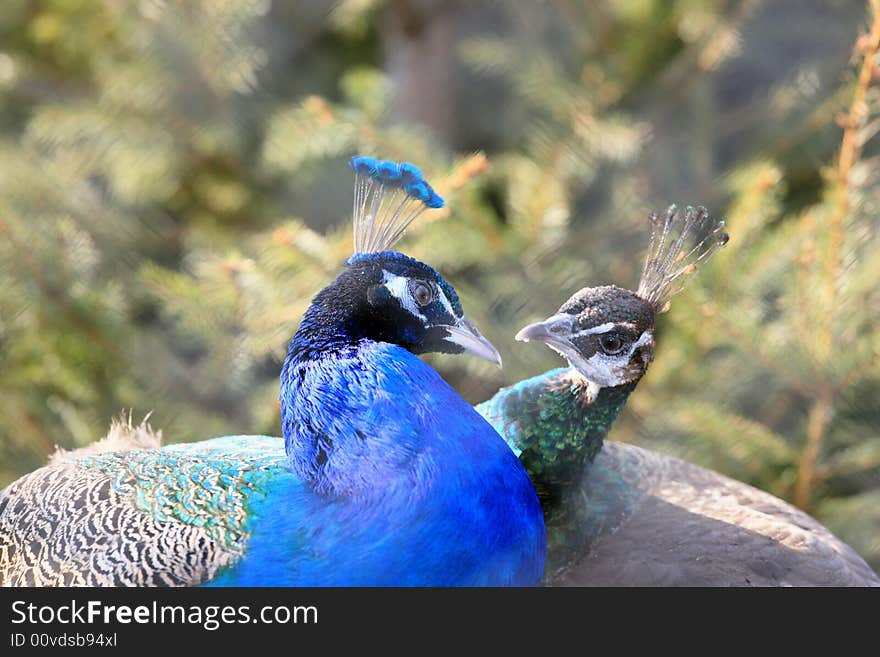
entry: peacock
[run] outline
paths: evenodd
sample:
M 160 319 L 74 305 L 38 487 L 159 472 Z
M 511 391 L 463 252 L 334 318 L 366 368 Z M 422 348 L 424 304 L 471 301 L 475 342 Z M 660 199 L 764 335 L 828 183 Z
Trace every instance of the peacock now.
M 504 389 L 476 408 L 504 437 L 526 467 L 539 493 L 548 530 L 547 584 L 557 585 L 732 586 L 791 585 L 880 585 L 877 576 L 857 554 L 814 519 L 773 496 L 709 470 L 628 444 L 604 441 L 608 431 L 655 356 L 655 317 L 669 309 L 669 299 L 680 290 L 691 273 L 729 240 L 723 222 L 712 221 L 704 207 L 688 207 L 681 213 L 674 205 L 665 212 L 652 213 L 649 251 L 636 292 L 612 285 L 586 288 L 574 293 L 549 319 L 524 327 L 516 336 L 517 340 L 542 342 L 568 360 L 569 368 L 557 368 Z
M 443 201 L 415 165 L 355 156 L 350 163 L 355 173 L 354 218 L 355 250 L 341 273 L 314 297 L 291 341 L 280 377 L 281 437 L 229 436 L 160 448 L 147 428 L 114 427 L 114 434 L 88 450 L 59 454 L 48 465 L 18 479 L 0 493 L 0 583 L 7 585 L 416 586 L 537 585 L 543 573 L 547 539 L 540 502 L 523 466 L 495 430 L 418 355 L 426 352 L 469 353 L 501 365 L 498 352 L 466 317 L 454 288 L 429 266 L 390 248 L 425 208 L 442 207 Z

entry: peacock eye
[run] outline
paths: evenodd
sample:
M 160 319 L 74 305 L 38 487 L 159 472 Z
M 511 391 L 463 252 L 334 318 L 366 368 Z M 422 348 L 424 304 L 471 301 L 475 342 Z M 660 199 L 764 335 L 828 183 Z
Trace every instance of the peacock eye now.
M 419 306 L 424 306 L 430 303 L 433 299 L 433 291 L 427 283 L 420 281 L 413 281 L 410 286 L 410 291 L 414 299 Z
M 612 333 L 607 333 L 600 336 L 599 343 L 600 347 L 603 352 L 608 355 L 616 355 L 623 351 L 626 344 L 625 340 L 619 335 Z

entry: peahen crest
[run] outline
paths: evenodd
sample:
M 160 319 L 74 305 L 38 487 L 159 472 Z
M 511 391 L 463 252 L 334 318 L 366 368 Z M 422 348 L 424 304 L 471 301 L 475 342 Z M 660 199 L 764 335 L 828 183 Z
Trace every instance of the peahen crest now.
M 356 173 L 353 214 L 355 253 L 372 253 L 389 250 L 402 236 L 409 225 L 427 208 L 441 208 L 445 203 L 425 179 L 420 169 L 414 165 L 406 162 L 399 163 L 361 156 L 352 157 L 349 165 Z
M 729 241 L 729 235 L 723 231 L 726 222 L 710 220 L 707 208 L 687 206 L 683 214 L 672 204 L 662 215 L 654 212 L 649 215 L 652 231 L 648 252 L 639 284 L 637 294 L 652 305 L 656 313 L 667 312 L 671 298 L 683 289 L 690 274 L 696 271 L 698 263 L 707 259 Z

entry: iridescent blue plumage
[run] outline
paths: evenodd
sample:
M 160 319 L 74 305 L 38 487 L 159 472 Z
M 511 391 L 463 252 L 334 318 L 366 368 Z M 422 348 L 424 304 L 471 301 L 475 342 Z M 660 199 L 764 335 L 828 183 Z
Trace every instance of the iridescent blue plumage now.
M 419 168 L 409 162 L 398 163 L 357 155 L 348 164 L 356 173 L 353 213 L 355 232 L 355 253 L 373 253 L 389 249 L 398 240 L 409 225 L 427 208 L 434 209 L 444 207 L 444 201 L 427 181 Z
M 373 342 L 301 368 L 294 357 L 284 369 L 282 386 L 283 426 L 290 469 L 267 479 L 249 509 L 250 541 L 242 559 L 212 583 L 222 585 L 535 585 L 543 573 L 544 529 L 533 488 L 519 462 L 484 420 L 425 363 L 401 347 Z
M 389 276 L 429 280 L 435 276 L 440 292 L 448 285 L 432 269 L 397 252 L 383 252 L 350 258 L 348 269 L 314 299 L 290 345 L 281 376 L 282 430 L 290 471 L 267 481 L 265 496 L 251 506 L 252 522 L 248 550 L 234 568 L 222 573 L 215 583 L 241 585 L 292 583 L 303 585 L 536 585 L 543 571 L 545 536 L 539 503 L 524 469 L 493 429 L 427 365 L 407 349 L 434 339 L 419 322 L 410 322 L 393 297 L 385 297 Z M 390 316 L 368 318 L 371 294 Z M 443 303 L 421 309 L 427 317 L 446 312 Z M 437 322 L 454 322 L 461 308 L 456 298 L 452 316 L 437 316 Z M 392 331 L 395 344 L 372 339 Z
M 365 181 L 370 181 L 382 186 L 393 189 L 402 189 L 406 195 L 422 203 L 429 208 L 440 208 L 444 206 L 444 200 L 437 194 L 426 180 L 422 172 L 417 166 L 406 162 L 398 163 L 362 156 L 355 156 L 350 162 L 350 167 Z
M 539 500 L 524 468 L 492 427 L 416 354 L 427 352 L 470 353 L 499 363 L 498 353 L 465 317 L 455 291 L 433 268 L 389 249 L 411 220 L 428 205 L 439 208 L 442 202 L 415 166 L 355 157 L 351 166 L 358 174 L 355 217 L 355 253 L 337 278 L 314 298 L 291 341 L 279 382 L 283 439 L 254 436 L 226 437 L 189 445 L 130 450 L 107 439 L 106 450 L 72 454 L 11 484 L 0 496 L 0 584 L 315 586 L 356 585 L 536 585 L 542 577 L 547 539 Z

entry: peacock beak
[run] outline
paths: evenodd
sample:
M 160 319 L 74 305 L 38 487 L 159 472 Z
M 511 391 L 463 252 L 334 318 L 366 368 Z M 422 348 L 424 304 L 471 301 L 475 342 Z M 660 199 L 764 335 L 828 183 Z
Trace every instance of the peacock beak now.
M 455 325 L 442 325 L 447 334 L 444 339 L 460 346 L 468 353 L 496 364 L 500 368 L 502 364 L 501 355 L 491 342 L 481 335 L 479 331 L 473 323 L 465 317 L 461 317 Z

